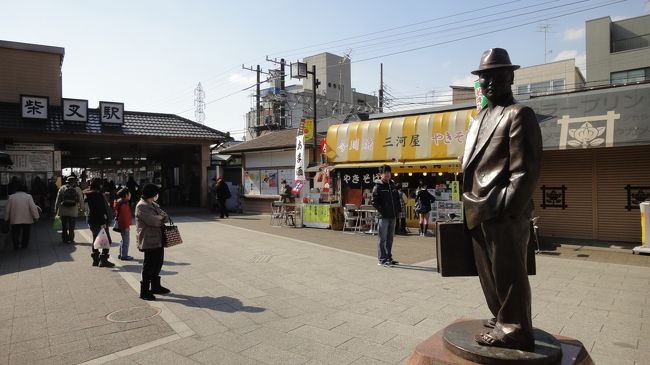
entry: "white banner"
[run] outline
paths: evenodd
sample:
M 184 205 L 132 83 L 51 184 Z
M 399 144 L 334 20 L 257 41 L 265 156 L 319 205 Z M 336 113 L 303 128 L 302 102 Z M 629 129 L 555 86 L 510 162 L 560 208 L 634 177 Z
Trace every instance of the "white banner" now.
M 299 180 L 302 181 L 306 180 L 305 171 L 307 164 L 307 160 L 305 154 L 304 135 L 296 136 L 296 148 L 295 171 L 295 180 Z

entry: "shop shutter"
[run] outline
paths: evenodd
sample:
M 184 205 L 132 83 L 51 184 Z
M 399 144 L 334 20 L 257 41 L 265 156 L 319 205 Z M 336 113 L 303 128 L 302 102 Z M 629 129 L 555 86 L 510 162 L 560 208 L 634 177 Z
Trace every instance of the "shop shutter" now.
M 592 183 L 593 170 L 592 165 L 593 158 L 595 154 L 593 150 L 564 150 L 560 151 L 545 151 L 543 155 L 542 168 L 538 186 L 534 193 L 535 215 L 539 216 L 540 234 L 544 237 L 554 237 L 584 239 L 592 239 L 594 235 L 594 204 L 595 198 Z M 552 207 L 542 208 L 542 185 L 549 187 L 557 187 L 566 186 L 566 209 Z
M 598 207 L 597 224 L 597 239 L 601 240 L 614 241 L 641 242 L 640 212 L 637 206 L 630 211 L 626 210 L 627 196 L 625 185 L 650 186 L 650 146 L 640 146 L 638 147 L 603 148 L 596 150 L 596 173 L 598 184 L 597 203 Z

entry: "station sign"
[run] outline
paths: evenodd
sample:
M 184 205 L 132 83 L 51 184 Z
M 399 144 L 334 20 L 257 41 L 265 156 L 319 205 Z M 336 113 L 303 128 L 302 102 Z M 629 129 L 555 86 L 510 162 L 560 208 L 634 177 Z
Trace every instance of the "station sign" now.
M 108 124 L 119 125 L 123 124 L 124 112 L 124 103 L 110 102 L 100 101 L 99 106 L 100 122 L 103 124 Z
M 49 98 L 48 96 L 20 95 L 21 105 L 21 114 L 22 118 L 27 119 L 32 119 L 47 120 L 48 116 Z
M 62 113 L 64 121 L 81 122 L 88 122 L 88 100 L 63 98 L 62 101 Z

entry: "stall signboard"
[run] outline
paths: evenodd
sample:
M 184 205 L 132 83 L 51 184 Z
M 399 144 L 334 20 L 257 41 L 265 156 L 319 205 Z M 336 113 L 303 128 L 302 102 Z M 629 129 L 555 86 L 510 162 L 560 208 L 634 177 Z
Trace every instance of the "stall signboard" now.
M 42 172 L 53 171 L 53 151 L 13 151 L 7 150 L 6 153 L 10 155 L 10 157 L 14 164 L 11 167 L 12 171 L 21 172 Z
M 477 112 L 475 108 L 463 110 L 359 122 L 355 122 L 330 126 L 327 135 L 327 155 L 329 163 L 387 161 L 410 161 L 440 159 L 455 159 L 463 155 L 466 135 L 470 123 Z
M 456 201 L 460 201 L 460 186 L 459 181 L 452 181 L 450 185 L 451 187 L 451 192 L 452 200 Z
M 305 172 L 307 165 L 307 159 L 305 153 L 304 137 L 305 136 L 301 135 L 296 137 L 296 143 L 295 166 L 295 181 L 302 181 L 306 180 Z
M 370 189 L 374 187 L 375 181 L 380 179 L 377 168 L 363 168 L 361 169 L 348 169 L 343 171 L 341 176 L 342 182 L 342 186 L 346 188 L 358 189 L 359 188 L 366 189 Z
M 62 112 L 64 121 L 81 122 L 87 122 L 88 118 L 88 100 L 62 98 Z
M 124 103 L 100 101 L 99 105 L 100 121 L 103 124 L 112 124 L 119 125 L 123 124 L 124 120 Z
M 303 204 L 302 210 L 303 214 L 303 225 L 307 227 L 316 228 L 329 228 L 330 224 L 330 206 L 325 204 Z
M 458 201 L 436 201 L 434 205 L 435 206 L 436 216 L 431 215 L 432 221 L 440 221 L 444 222 L 450 220 L 450 214 L 452 214 L 456 217 L 453 219 L 458 219 L 462 220 L 463 209 L 462 208 L 462 202 Z
M 253 170 L 251 171 L 244 171 L 244 195 L 260 195 L 260 170 Z
M 32 119 L 47 120 L 48 116 L 49 101 L 49 97 L 45 96 L 22 95 L 20 96 L 21 104 L 21 114 L 22 118 L 28 119 Z

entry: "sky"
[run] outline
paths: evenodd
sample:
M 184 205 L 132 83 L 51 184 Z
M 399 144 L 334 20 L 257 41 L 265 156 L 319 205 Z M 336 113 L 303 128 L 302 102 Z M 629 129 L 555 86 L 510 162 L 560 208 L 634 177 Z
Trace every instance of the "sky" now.
M 89 100 L 89 107 L 95 108 L 100 101 L 124 102 L 127 110 L 178 114 L 194 121 L 194 90 L 200 81 L 205 93 L 205 124 L 238 138 L 244 135 L 245 114 L 253 105 L 255 73 L 242 69 L 242 65 L 255 67 L 258 63 L 264 70 L 275 67 L 265 57 L 294 61 L 326 51 L 340 55 L 349 54 L 352 61 L 352 87 L 362 93 L 377 94 L 380 82 L 380 66 L 383 62 L 385 84 L 394 110 L 409 108 L 422 108 L 448 102 L 450 98 L 449 85 L 472 85 L 474 78 L 469 71 L 476 69 L 483 51 L 495 47 L 507 48 L 514 65 L 530 66 L 570 58 L 585 72 L 585 21 L 606 16 L 618 20 L 650 13 L 650 0 L 542 0 L 388 1 L 382 0 L 274 1 L 213 1 L 185 0 L 42 1 L 22 0 L 3 3 L 0 15 L 0 40 L 65 47 L 63 67 L 63 97 Z M 287 78 L 287 85 L 299 82 Z

